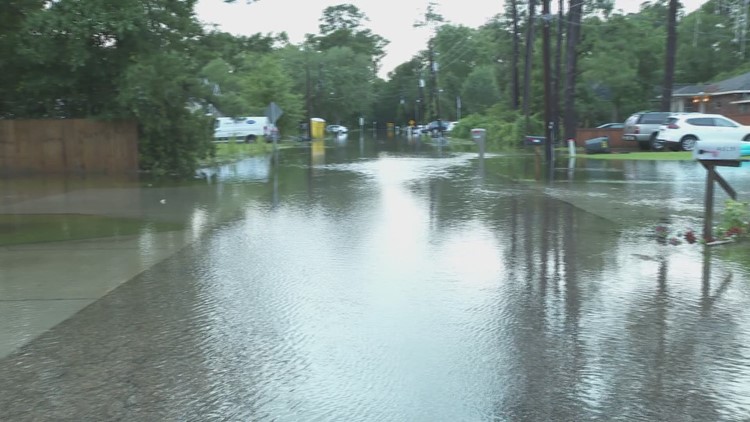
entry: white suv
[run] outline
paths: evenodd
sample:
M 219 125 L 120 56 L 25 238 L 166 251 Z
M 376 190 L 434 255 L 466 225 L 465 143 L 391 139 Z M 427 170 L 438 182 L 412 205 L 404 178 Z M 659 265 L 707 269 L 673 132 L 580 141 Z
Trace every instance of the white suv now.
M 697 140 L 719 140 L 750 141 L 750 126 L 746 126 L 719 114 L 712 114 L 690 113 L 691 114 L 671 115 L 660 128 L 656 139 L 667 147 L 674 151 L 682 150 L 687 151 L 692 151 Z

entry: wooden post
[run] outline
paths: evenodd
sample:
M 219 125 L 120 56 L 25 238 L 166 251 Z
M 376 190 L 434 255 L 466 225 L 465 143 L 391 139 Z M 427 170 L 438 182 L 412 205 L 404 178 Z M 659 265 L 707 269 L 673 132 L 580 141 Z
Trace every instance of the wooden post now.
M 713 164 L 709 165 L 705 162 L 701 161 L 707 171 L 704 205 L 704 218 L 703 237 L 706 243 L 713 241 L 712 229 L 713 223 L 713 213 L 714 185 L 715 167 Z
M 714 195 L 714 182 L 717 182 L 732 199 L 736 200 L 737 195 L 735 190 L 730 186 L 716 170 L 716 166 L 738 167 L 742 164 L 740 160 L 699 160 L 707 171 L 706 186 L 704 204 L 704 218 L 703 237 L 706 242 L 709 243 L 714 241 L 712 233 L 713 219 Z

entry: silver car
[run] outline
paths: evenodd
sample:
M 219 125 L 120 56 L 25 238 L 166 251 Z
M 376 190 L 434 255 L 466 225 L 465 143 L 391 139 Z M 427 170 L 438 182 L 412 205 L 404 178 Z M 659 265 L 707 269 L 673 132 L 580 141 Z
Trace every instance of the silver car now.
M 660 127 L 670 115 L 675 114 L 668 112 L 639 112 L 633 114 L 625 121 L 623 131 L 622 140 L 637 142 L 641 150 L 654 150 L 658 151 L 663 150 L 664 146 L 657 138 Z

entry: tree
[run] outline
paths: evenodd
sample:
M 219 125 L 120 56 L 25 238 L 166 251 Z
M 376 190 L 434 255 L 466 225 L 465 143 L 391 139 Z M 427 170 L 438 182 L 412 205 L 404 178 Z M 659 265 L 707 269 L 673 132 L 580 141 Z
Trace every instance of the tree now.
M 569 20 L 567 32 L 566 58 L 565 67 L 565 76 L 563 116 L 564 135 L 564 139 L 571 139 L 575 137 L 577 122 L 577 117 L 575 107 L 575 101 L 577 76 L 578 44 L 580 40 L 580 31 L 582 16 L 583 0 L 569 0 Z
M 362 54 L 358 54 L 347 47 L 337 47 L 322 53 L 322 64 L 316 94 L 319 116 L 331 122 L 352 124 L 360 114 L 369 112 L 373 101 L 373 92 L 371 88 L 376 76 L 368 64 L 368 58 Z
M 23 29 L 29 16 L 36 14 L 43 9 L 44 0 L 5 0 L 0 8 L 0 117 L 12 117 L 18 114 L 20 106 L 16 103 L 24 97 L 18 93 L 18 76 L 25 74 L 29 67 L 26 62 L 20 59 L 18 46 L 23 37 Z
M 678 0 L 669 0 L 669 9 L 668 16 L 665 68 L 664 81 L 662 93 L 661 111 L 670 111 L 671 107 L 672 92 L 674 80 L 675 60 L 677 45 L 677 12 L 679 3 Z
M 368 56 L 376 72 L 384 53 L 384 49 L 389 41 L 367 29 L 362 27 L 363 22 L 369 19 L 353 4 L 342 4 L 325 8 L 319 24 L 320 35 L 309 37 L 311 41 L 322 51 L 338 47 L 349 47 L 354 53 Z
M 524 85 L 523 92 L 523 113 L 528 119 L 530 112 L 531 80 L 531 76 L 533 56 L 534 34 L 535 27 L 534 23 L 535 17 L 535 0 L 529 0 L 528 5 L 527 30 L 525 42 L 525 47 L 526 51 L 525 56 Z
M 208 144 L 207 126 L 201 117 L 191 115 L 186 106 L 192 98 L 199 97 L 205 88 L 200 84 L 191 52 L 194 48 L 194 40 L 201 35 L 201 28 L 193 14 L 194 0 L 179 2 L 164 0 L 126 0 L 116 3 L 93 0 L 59 0 L 31 14 L 23 23 L 17 39 L 17 59 L 26 72 L 15 74 L 17 90 L 11 114 L 21 117 L 81 117 L 138 119 L 141 147 L 141 165 L 146 168 L 178 173 L 189 172 Z
M 196 168 L 198 159 L 208 153 L 210 147 L 207 141 L 210 137 L 211 121 L 200 114 L 194 115 L 185 106 L 187 99 L 186 93 L 192 84 L 195 93 L 202 88 L 197 85 L 197 79 L 182 70 L 186 67 L 185 57 L 175 52 L 166 52 L 158 56 L 153 55 L 145 57 L 126 69 L 118 84 L 119 92 L 116 98 L 117 104 L 139 123 L 140 140 L 139 144 L 140 162 L 141 168 L 154 171 L 188 175 Z M 171 75 L 167 79 L 163 75 Z
M 465 80 L 462 87 L 461 96 L 464 104 L 466 104 L 466 113 L 482 113 L 500 101 L 499 88 L 494 73 L 494 67 L 489 65 L 485 65 L 474 68 Z
M 456 115 L 456 98 L 461 95 L 462 85 L 475 67 L 487 64 L 494 64 L 495 51 L 489 50 L 480 50 L 480 42 L 479 31 L 465 26 L 445 24 L 440 26 L 434 39 L 434 49 L 440 75 L 439 96 L 442 118 Z
M 519 18 L 518 9 L 518 0 L 511 0 L 507 3 L 510 8 L 512 31 L 511 79 L 511 99 L 510 104 L 512 109 L 517 110 L 519 109 L 520 86 L 519 81 L 520 42 Z

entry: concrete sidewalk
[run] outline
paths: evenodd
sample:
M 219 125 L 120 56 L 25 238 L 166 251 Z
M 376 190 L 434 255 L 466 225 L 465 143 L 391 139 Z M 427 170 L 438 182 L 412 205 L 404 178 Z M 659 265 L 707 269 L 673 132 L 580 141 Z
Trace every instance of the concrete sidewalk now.
M 82 240 L 51 242 L 0 247 L 0 358 L 4 357 L 108 293 L 113 289 L 175 253 L 196 239 L 196 232 L 185 230 Z M 179 221 L 190 208 L 178 203 L 164 206 L 161 200 L 167 194 L 165 190 L 156 188 L 144 189 L 138 186 L 121 186 L 110 188 L 99 186 L 69 186 L 57 183 L 51 187 L 44 186 L 36 191 L 11 186 L 3 190 L 0 200 L 0 214 L 13 215 L 35 214 L 48 215 L 80 214 L 168 221 Z
M 148 239 L 138 236 L 0 247 L 0 358 L 7 356 L 25 344 L 105 295 L 118 286 L 172 255 L 190 243 L 191 238 L 183 232 L 166 232 L 149 235 Z

